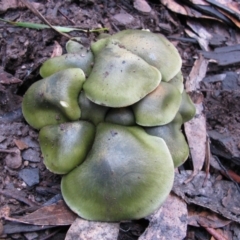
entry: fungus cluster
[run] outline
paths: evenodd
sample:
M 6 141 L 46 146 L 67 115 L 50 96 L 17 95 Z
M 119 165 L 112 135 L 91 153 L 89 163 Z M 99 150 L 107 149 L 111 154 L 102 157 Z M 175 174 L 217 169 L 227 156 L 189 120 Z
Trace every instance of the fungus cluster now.
M 81 217 L 89 220 L 108 221 L 115 221 L 137 219 L 147 216 L 161 206 L 171 190 L 174 178 L 174 168 L 182 164 L 188 157 L 189 149 L 186 141 L 181 131 L 181 125 L 192 118 L 195 113 L 194 105 L 184 90 L 181 69 L 181 59 L 177 50 L 164 36 L 147 31 L 135 30 L 125 30 L 111 36 L 105 36 L 91 44 L 90 51 L 72 39 L 66 44 L 67 54 L 47 60 L 41 67 L 40 72 L 43 79 L 33 84 L 26 93 L 23 99 L 22 109 L 26 121 L 33 127 L 39 130 L 39 140 L 46 167 L 52 172 L 63 175 L 61 185 L 63 197 L 68 206 Z

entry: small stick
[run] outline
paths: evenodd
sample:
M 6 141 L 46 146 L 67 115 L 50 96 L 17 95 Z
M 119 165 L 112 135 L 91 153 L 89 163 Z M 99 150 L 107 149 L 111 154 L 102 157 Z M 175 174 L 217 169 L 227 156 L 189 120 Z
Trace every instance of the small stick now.
M 209 233 L 217 240 L 229 240 L 222 235 L 223 234 L 218 233 L 215 229 L 207 227 L 204 227 L 208 233 Z
M 213 157 L 216 159 L 219 165 L 223 170 L 224 175 L 228 177 L 235 185 L 237 189 L 239 192 L 240 194 L 240 188 L 237 182 L 235 181 L 234 180 L 230 175 L 228 172 L 228 171 L 222 164 L 218 157 L 214 155 Z
M 209 176 L 210 166 L 210 159 L 211 155 L 210 148 L 210 140 L 208 135 L 207 134 L 206 143 L 206 151 L 205 166 L 205 170 L 206 174 L 203 185 L 205 187 L 207 182 L 208 174 Z
M 75 22 L 73 21 L 68 17 L 60 10 L 58 8 L 58 12 L 70 22 L 74 25 L 75 25 Z
M 57 229 L 57 230 L 53 232 L 47 236 L 43 238 L 40 238 L 40 240 L 46 240 L 50 238 L 56 234 L 61 230 L 59 229 Z
M 0 152 L 5 153 L 18 153 L 14 150 L 10 150 L 4 149 L 0 149 Z
M 239 21 L 240 19 L 240 14 L 239 14 L 233 10 L 224 5 L 220 3 L 215 0 L 207 0 L 205 1 L 221 9 L 237 18 Z
M 48 20 L 44 18 L 44 17 L 38 10 L 33 7 L 31 3 L 30 3 L 26 0 L 19 0 L 40 19 L 51 28 L 55 31 L 69 39 L 73 38 L 69 35 L 65 33 L 63 33 L 59 31 L 53 26 L 49 23 L 51 22 L 48 22 Z
M 38 204 L 31 201 L 24 197 L 20 196 L 18 191 L 8 190 L 1 190 L 0 188 L 0 194 L 1 194 L 8 197 L 13 198 L 28 205 L 32 207 L 35 206 L 39 205 Z

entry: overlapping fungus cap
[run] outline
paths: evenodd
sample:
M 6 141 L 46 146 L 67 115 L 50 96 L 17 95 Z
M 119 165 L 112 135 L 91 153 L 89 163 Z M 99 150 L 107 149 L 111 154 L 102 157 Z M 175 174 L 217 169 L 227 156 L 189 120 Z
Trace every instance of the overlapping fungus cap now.
M 174 119 L 169 123 L 165 125 L 161 126 L 151 127 L 145 128 L 145 129 L 148 134 L 162 138 L 166 143 L 169 149 L 174 163 L 174 167 L 177 167 L 184 163 L 187 158 L 188 158 L 189 152 L 189 148 L 184 136 L 182 132 L 181 131 L 182 119 L 181 114 L 177 113 Z
M 161 80 L 161 74 L 158 69 L 150 65 L 144 60 L 123 47 L 120 42 L 109 39 L 106 45 L 95 57 L 95 61 L 94 66 L 88 79 L 84 85 L 83 88 L 87 97 L 93 102 L 100 105 L 111 107 L 125 107 L 134 104 L 143 98 L 157 87 Z
M 74 121 L 79 119 L 81 115 L 80 109 L 78 103 L 78 96 L 82 88 L 83 84 L 85 80 L 85 76 L 82 70 L 78 68 L 69 68 L 58 72 L 44 79 L 33 84 L 28 90 L 23 99 L 22 108 L 23 114 L 27 122 L 34 128 L 39 129 L 47 125 L 56 124 L 68 121 Z
M 118 40 L 124 48 L 130 51 L 134 54 L 140 57 L 151 65 L 155 67 L 161 72 L 163 81 L 168 81 L 172 79 L 180 70 L 182 65 L 182 61 L 180 56 L 177 50 L 172 43 L 167 40 L 166 37 L 160 34 L 155 34 L 149 31 L 141 30 L 132 30 L 128 29 L 128 30 L 121 31 L 108 38 L 107 37 L 100 40 L 91 46 L 93 51 L 98 53 L 101 49 L 105 47 L 107 42 L 109 41 L 109 38 Z
M 89 220 L 108 221 L 118 221 L 123 220 L 138 219 L 148 215 L 158 208 L 167 197 L 172 187 L 174 176 L 174 171 L 172 159 L 169 151 L 164 141 L 160 138 L 148 135 L 142 128 L 136 127 L 128 127 L 107 123 L 102 123 L 97 126 L 97 130 L 94 143 L 85 161 L 78 167 L 63 177 L 61 186 L 64 199 L 70 208 L 80 216 Z
M 178 166 L 186 160 L 189 150 L 180 128 L 182 123 L 193 117 L 195 110 L 191 100 L 183 89 L 183 78 L 181 72 L 181 59 L 176 49 L 164 36 L 146 31 L 134 30 L 125 30 L 114 35 L 105 37 L 92 44 L 90 51 L 75 40 L 67 42 L 67 54 L 47 60 L 40 69 L 40 73 L 44 78 L 31 86 L 25 94 L 22 105 L 24 117 L 31 126 L 40 130 L 39 139 L 45 165 L 51 171 L 58 174 L 65 174 L 62 180 L 61 187 L 64 199 L 70 208 L 80 216 L 89 220 L 108 221 L 116 221 L 142 218 L 152 213 L 163 203 L 170 191 L 173 183 L 174 173 L 174 167 Z

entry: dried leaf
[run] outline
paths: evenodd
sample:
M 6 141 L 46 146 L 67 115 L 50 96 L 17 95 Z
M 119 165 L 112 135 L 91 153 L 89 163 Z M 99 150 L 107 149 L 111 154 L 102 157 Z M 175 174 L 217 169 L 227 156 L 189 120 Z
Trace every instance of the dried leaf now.
M 239 29 L 240 27 L 240 21 L 236 18 L 232 16 L 232 15 L 221 10 L 219 10 L 219 11 L 229 18 Z
M 16 222 L 21 223 L 36 225 L 51 225 L 55 226 L 70 225 L 74 222 L 77 216 L 68 208 L 62 200 L 61 200 L 57 203 L 52 205 L 46 206 L 43 207 L 30 214 L 29 214 L 18 219 L 12 218 L 4 218 L 7 220 Z
M 4 13 L 5 12 L 9 9 L 25 8 L 24 4 L 23 4 L 17 0 L 7 0 L 9 1 L 4 0 L 0 0 L 0 13 Z M 35 2 L 32 3 L 35 8 L 39 9 L 42 5 L 42 4 Z
M 202 226 L 212 228 L 221 228 L 229 224 L 231 221 L 224 218 L 218 214 L 214 213 L 210 211 L 202 210 L 200 211 L 195 208 L 197 207 L 191 207 L 191 204 L 188 210 L 188 223 L 189 225 L 198 227 Z
M 79 218 L 77 218 L 73 224 L 71 226 L 67 233 L 65 240 L 71 240 L 75 239 L 88 240 L 92 239 L 103 240 L 117 240 L 119 231 L 119 223 L 115 223 L 99 222 L 89 221 Z
M 200 18 L 213 19 L 218 20 L 218 19 L 208 16 L 204 15 L 198 11 L 194 10 L 196 9 L 189 8 L 189 7 L 182 4 L 181 5 L 179 4 L 174 0 L 162 0 L 161 3 L 167 7 L 170 10 L 176 13 L 178 13 L 186 16 Z
M 207 70 L 208 66 L 208 61 L 206 60 L 200 55 L 199 59 L 196 60 L 188 78 L 186 82 L 186 91 L 189 92 L 198 91 L 196 90 L 200 89 L 200 83 L 206 75 Z
M 178 13 L 184 15 L 188 15 L 186 9 L 175 1 L 176 0 L 162 0 L 161 3 L 167 7 L 167 8 L 176 13 Z
M 60 44 L 56 41 L 54 41 L 54 46 L 52 54 L 51 53 L 51 58 L 55 57 L 63 55 L 62 54 L 62 48 Z
M 208 61 L 201 56 L 196 60 L 189 76 L 186 83 L 186 88 L 187 92 L 193 92 L 195 97 L 194 101 L 196 109 L 196 114 L 194 118 L 188 122 L 184 124 L 185 131 L 188 141 L 194 169 L 193 176 L 195 176 L 202 168 L 205 160 L 206 152 L 206 138 L 207 134 L 206 127 L 206 118 L 203 110 L 203 106 L 202 102 L 203 100 L 203 96 L 198 90 L 200 87 L 200 83 L 205 76 L 207 71 Z
M 148 217 L 148 219 L 150 222 L 148 227 L 144 233 L 140 236 L 139 240 L 148 240 L 157 239 L 161 240 L 178 239 L 183 239 L 186 237 L 187 225 L 187 208 L 186 203 L 176 196 L 171 193 L 161 208 L 155 212 L 155 213 Z
M 232 182 L 224 180 L 217 180 L 217 175 L 212 174 L 208 176 L 206 184 L 202 187 L 206 177 L 206 173 L 200 172 L 187 184 L 184 182 L 194 173 L 191 171 L 182 171 L 181 174 L 175 173 L 175 180 L 173 188 L 174 193 L 179 196 L 183 199 L 189 204 L 195 204 L 207 208 L 216 213 L 220 214 L 226 218 L 240 223 L 240 217 L 239 219 L 240 211 L 240 201 L 239 203 L 240 193 L 236 185 Z
M 188 26 L 200 37 L 197 39 L 201 47 L 205 50 L 209 50 L 209 48 L 208 46 L 210 41 L 213 37 L 211 33 L 198 21 L 194 21 L 188 20 L 190 21 L 187 21 Z
M 28 148 L 29 146 L 24 142 L 20 140 L 15 139 L 13 140 L 15 144 L 18 148 L 19 150 L 23 150 Z
M 200 5 L 210 5 L 204 1 L 206 0 L 190 0 L 193 4 Z
M 206 127 L 206 118 L 204 113 L 203 112 L 203 107 L 202 103 L 198 104 L 195 104 L 196 110 L 196 115 L 193 119 L 188 122 L 184 123 L 184 127 L 188 142 L 191 154 L 192 161 L 193 163 L 194 175 L 198 173 L 202 168 L 205 160 L 206 152 L 206 138 L 207 134 Z
M 143 13 L 150 13 L 152 9 L 151 8 L 148 3 L 144 0 L 134 0 L 134 8 Z

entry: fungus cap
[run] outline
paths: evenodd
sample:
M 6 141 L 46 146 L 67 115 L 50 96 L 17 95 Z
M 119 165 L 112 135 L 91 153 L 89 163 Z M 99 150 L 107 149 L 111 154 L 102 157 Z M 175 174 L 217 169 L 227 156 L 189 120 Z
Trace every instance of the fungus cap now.
M 84 73 L 84 74 L 88 76 L 92 68 L 93 59 L 93 55 L 90 51 L 88 52 L 83 53 L 85 54 L 75 53 L 70 53 L 59 56 L 52 58 L 49 59 L 44 62 L 40 69 L 40 75 L 44 78 L 45 78 L 55 73 L 65 69 L 72 68 L 82 69 Z
M 184 89 L 183 78 L 182 72 L 181 71 L 175 75 L 168 83 L 173 84 L 180 92 L 181 93 L 182 93 Z
M 133 105 L 133 109 L 136 119 L 136 123 L 142 126 L 155 126 L 164 125 L 172 121 L 176 114 L 180 106 L 181 102 L 181 94 L 177 88 L 171 84 L 165 82 L 161 82 L 157 88 L 140 101 Z
M 76 121 L 78 122 L 65 123 L 43 127 L 40 131 L 39 136 L 39 140 L 44 159 L 44 163 L 49 170 L 54 173 L 59 174 L 65 174 L 69 172 L 84 161 L 86 156 L 92 145 L 94 139 L 95 133 L 95 129 L 94 125 L 88 122 L 84 121 Z
M 58 72 L 46 78 L 36 82 L 28 89 L 24 96 L 22 104 L 22 108 L 23 114 L 27 122 L 34 128 L 39 129 L 47 125 L 57 124 L 68 121 L 74 121 L 80 119 L 80 109 L 78 103 L 78 95 L 82 88 L 83 84 L 85 80 L 85 75 L 81 69 L 73 68 L 74 69 L 69 68 Z
M 164 201 L 167 197 L 173 185 L 174 173 L 173 161 L 170 153 L 164 141 L 160 138 L 148 135 L 141 127 L 127 127 L 114 124 L 104 123 L 100 123 L 97 128 L 96 136 L 92 148 L 84 162 L 78 167 L 62 178 L 61 186 L 63 197 L 70 208 L 81 217 L 89 220 L 104 221 L 117 221 L 135 219 L 139 219 L 148 215 L 155 211 Z
M 101 50 L 95 58 L 95 63 L 91 73 L 84 85 L 83 88 L 87 97 L 92 101 L 97 104 L 110 107 L 123 107 L 131 105 L 144 97 L 158 86 L 161 80 L 161 73 L 154 67 L 153 67 L 136 55 L 122 47 L 118 41 L 109 41 L 108 45 Z
M 196 114 L 196 110 L 195 106 L 190 97 L 185 90 L 183 90 L 182 95 L 182 99 L 181 104 L 179 109 L 179 113 L 180 113 L 182 117 L 183 123 L 188 121 L 192 119 L 195 115 Z
M 181 133 L 182 118 L 181 116 L 178 112 L 177 114 L 174 119 L 174 120 L 167 124 L 166 125 L 153 127 L 145 128 L 145 131 L 149 134 L 158 137 L 162 138 L 166 143 L 169 149 L 174 163 L 174 168 L 178 167 L 185 162 L 189 155 L 189 148 L 184 136 L 182 132 Z
M 174 77 L 181 69 L 182 61 L 180 56 L 177 50 L 173 44 L 164 36 L 160 34 L 156 34 L 149 31 L 141 30 L 132 30 L 124 30 L 117 33 L 112 36 L 112 38 L 119 40 L 124 47 L 133 53 L 137 55 L 143 59 L 151 65 L 157 68 L 161 72 L 163 81 L 168 81 Z

